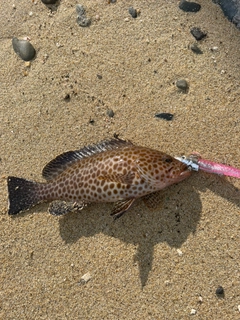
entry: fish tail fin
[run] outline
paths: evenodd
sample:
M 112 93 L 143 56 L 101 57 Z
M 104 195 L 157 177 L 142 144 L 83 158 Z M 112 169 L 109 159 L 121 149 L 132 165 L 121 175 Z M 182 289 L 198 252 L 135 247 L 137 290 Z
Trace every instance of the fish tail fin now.
M 26 210 L 30 208 L 36 204 L 41 201 L 41 200 L 38 194 L 38 183 L 21 178 L 10 176 L 7 179 L 8 191 L 9 197 L 9 201 L 8 214 L 10 215 L 14 215 L 24 210 Z

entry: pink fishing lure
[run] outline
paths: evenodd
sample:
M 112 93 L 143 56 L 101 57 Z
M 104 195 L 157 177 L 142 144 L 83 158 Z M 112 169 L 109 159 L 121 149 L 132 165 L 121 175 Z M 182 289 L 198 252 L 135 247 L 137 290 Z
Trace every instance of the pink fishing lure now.
M 230 166 L 224 164 L 218 163 L 205 159 L 201 158 L 200 154 L 194 153 L 187 157 L 177 157 L 175 158 L 181 161 L 185 164 L 189 166 L 189 168 L 193 170 L 193 171 L 197 171 L 201 170 L 210 173 L 219 174 L 227 176 L 235 177 L 236 178 L 240 178 L 240 169 Z

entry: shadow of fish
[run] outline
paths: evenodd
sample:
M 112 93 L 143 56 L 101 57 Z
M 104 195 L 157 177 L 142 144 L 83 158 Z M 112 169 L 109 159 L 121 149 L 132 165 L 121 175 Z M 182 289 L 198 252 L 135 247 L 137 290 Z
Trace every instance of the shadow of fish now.
M 115 219 L 119 217 L 130 208 L 136 199 L 148 195 L 148 201 L 151 194 L 173 184 L 181 181 L 188 177 L 191 173 L 186 165 L 166 154 L 162 152 L 148 148 L 134 145 L 131 141 L 125 141 L 116 137 L 90 146 L 85 147 L 79 150 L 66 152 L 58 156 L 45 166 L 42 172 L 42 175 L 46 182 L 42 183 L 31 181 L 21 178 L 9 176 L 7 180 L 9 197 L 9 203 L 8 214 L 13 215 L 28 209 L 37 204 L 44 201 L 53 202 L 49 209 L 50 214 L 60 215 L 64 214 L 75 209 L 80 209 L 89 203 L 111 202 L 115 203 L 111 214 Z M 61 200 L 60 204 L 55 200 Z

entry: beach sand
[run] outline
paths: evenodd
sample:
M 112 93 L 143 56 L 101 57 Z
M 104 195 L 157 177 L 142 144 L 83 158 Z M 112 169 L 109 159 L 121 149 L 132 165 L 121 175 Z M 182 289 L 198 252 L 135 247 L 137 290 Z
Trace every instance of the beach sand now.
M 19 0 L 2 2 L 0 69 L 1 100 L 0 105 L 0 170 L 1 174 L 0 193 L 0 262 L 1 292 L 0 319 L 190 319 L 240 319 L 240 198 L 239 194 L 240 180 L 203 173 L 195 173 L 187 180 L 165 190 L 163 204 L 155 210 L 148 209 L 141 200 L 115 223 L 110 215 L 112 204 L 90 205 L 80 212 L 58 217 L 47 214 L 48 204 L 42 204 L 14 217 L 7 215 L 8 199 L 6 177 L 12 175 L 40 181 L 42 168 L 58 154 L 97 142 L 116 133 L 123 139 L 129 139 L 136 144 L 154 148 L 175 156 L 198 151 L 204 158 L 240 167 L 240 152 L 239 148 L 240 126 L 239 100 L 240 96 L 240 31 L 224 17 L 219 6 L 208 0 L 197 0 L 203 6 L 198 13 L 185 13 L 178 8 L 178 1 L 134 1 L 119 1 L 109 4 L 107 0 L 84 0 L 80 2 L 85 8 L 87 17 L 92 19 L 91 26 L 84 28 L 76 23 L 76 1 L 62 0 L 56 11 L 51 12 L 40 0 L 30 1 Z M 12 47 L 13 36 L 20 38 L 29 37 L 38 54 L 29 66 L 17 56 Z M 204 53 L 196 56 L 188 47 L 196 41 L 190 33 L 191 27 L 200 27 L 208 36 L 197 44 Z M 189 92 L 181 93 L 175 84 L 177 79 L 185 79 L 189 84 Z M 172 121 L 159 120 L 153 116 L 161 111 L 175 114 Z M 140 15 L 134 20 L 128 12 L 130 6 L 140 10 Z M 215 290 L 221 285 L 224 289 L 224 297 L 218 297 Z M 90 273 L 90 280 L 83 284 L 81 277 Z M 114 110 L 114 117 L 109 117 L 106 110 Z

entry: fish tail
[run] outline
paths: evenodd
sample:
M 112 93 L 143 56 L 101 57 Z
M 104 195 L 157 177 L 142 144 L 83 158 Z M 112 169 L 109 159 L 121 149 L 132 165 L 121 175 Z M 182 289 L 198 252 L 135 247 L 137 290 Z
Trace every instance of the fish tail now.
M 10 215 L 14 215 L 24 210 L 26 210 L 30 208 L 36 204 L 41 201 L 38 190 L 38 186 L 39 184 L 37 182 L 31 181 L 21 178 L 10 176 L 7 179 L 8 191 L 9 197 L 9 201 L 8 214 Z

